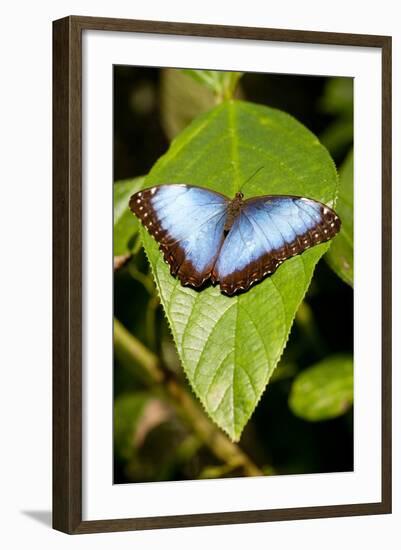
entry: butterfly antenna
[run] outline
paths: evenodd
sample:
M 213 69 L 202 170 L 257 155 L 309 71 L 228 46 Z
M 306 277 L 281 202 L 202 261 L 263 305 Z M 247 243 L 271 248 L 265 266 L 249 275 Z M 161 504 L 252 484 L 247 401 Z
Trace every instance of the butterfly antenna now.
M 251 179 L 255 177 L 257 173 L 259 173 L 264 167 L 265 166 L 261 166 L 242 184 L 241 188 L 241 192 L 243 191 L 245 186 Z

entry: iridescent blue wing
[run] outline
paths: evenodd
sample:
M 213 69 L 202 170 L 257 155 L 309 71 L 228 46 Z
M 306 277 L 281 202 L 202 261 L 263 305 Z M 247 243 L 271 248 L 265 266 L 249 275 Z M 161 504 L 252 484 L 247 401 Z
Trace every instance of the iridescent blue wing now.
M 272 274 L 283 261 L 302 252 L 308 248 L 332 238 L 340 230 L 340 220 L 334 211 L 322 203 L 306 198 L 290 196 L 262 196 L 245 201 L 224 242 L 212 273 L 213 282 L 219 281 L 222 292 L 231 295 L 239 291 L 245 291 L 253 284 Z
M 133 195 L 130 200 L 130 208 L 138 217 L 149 232 L 159 244 L 165 259 L 169 263 L 171 273 L 179 278 L 183 285 L 199 287 L 209 278 L 224 238 L 224 228 L 229 200 L 221 194 L 203 188 L 181 184 L 166 184 L 143 190 Z

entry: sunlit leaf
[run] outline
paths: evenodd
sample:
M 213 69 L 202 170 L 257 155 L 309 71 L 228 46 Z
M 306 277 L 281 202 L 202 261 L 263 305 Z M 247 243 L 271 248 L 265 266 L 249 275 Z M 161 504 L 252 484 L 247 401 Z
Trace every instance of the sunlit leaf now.
M 161 74 L 161 120 L 164 129 L 170 141 L 178 134 L 197 116 L 215 106 L 223 97 L 235 95 L 235 98 L 241 99 L 243 94 L 239 83 L 238 83 L 241 73 L 228 73 L 217 71 L 207 71 L 164 69 Z
M 187 75 L 192 77 L 196 81 L 212 91 L 218 101 L 225 99 L 230 99 L 232 98 L 239 79 L 240 79 L 243 73 L 232 71 L 233 72 L 223 71 L 201 70 L 185 69 L 182 71 Z
M 160 296 L 184 369 L 193 389 L 211 418 L 234 440 L 238 440 L 245 425 L 253 412 L 284 349 L 297 310 L 310 283 L 315 265 L 328 248 L 329 244 L 318 245 L 284 263 L 274 275 L 244 294 L 230 298 L 221 294 L 218 287 L 210 287 L 200 292 L 184 287 L 171 276 L 154 239 L 142 229 L 143 242 L 154 274 Z M 265 169 L 247 184 L 246 197 L 270 193 L 299 195 L 317 199 L 333 207 L 337 184 L 337 175 L 332 159 L 313 134 L 289 115 L 266 107 L 239 101 L 229 101 L 200 116 L 176 138 L 169 150 L 156 164 L 146 179 L 145 187 L 163 183 L 189 183 L 214 189 L 232 197 L 244 181 L 262 165 Z
M 318 421 L 330 419 L 343 414 L 350 408 L 353 402 L 353 360 L 351 355 L 334 355 L 305 370 L 295 378 L 290 394 L 289 405 L 294 414 L 308 421 Z
M 198 115 L 212 108 L 216 103 L 216 99 L 212 91 L 207 87 L 202 85 L 198 82 L 182 71 L 174 69 L 164 69 L 161 74 L 161 120 L 165 131 L 170 141 L 189 124 Z

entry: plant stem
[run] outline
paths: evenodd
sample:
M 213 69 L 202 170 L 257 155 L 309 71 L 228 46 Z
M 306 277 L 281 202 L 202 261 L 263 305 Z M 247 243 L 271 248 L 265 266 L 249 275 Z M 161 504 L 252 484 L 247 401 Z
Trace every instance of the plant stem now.
M 259 469 L 239 447 L 226 436 L 212 423 L 189 393 L 173 379 L 167 382 L 166 385 L 168 392 L 176 401 L 180 406 L 185 418 L 189 421 L 194 431 L 218 458 L 233 468 L 238 467 L 242 467 L 247 476 L 251 476 L 264 475 Z
M 116 351 L 121 351 L 124 355 L 128 355 L 132 359 L 141 367 L 141 374 L 140 378 L 149 385 L 162 383 L 164 379 L 164 373 L 160 368 L 158 358 L 126 329 L 117 319 L 114 319 L 114 345 Z
M 123 348 L 125 353 L 129 355 L 143 371 L 142 378 L 146 379 L 150 385 L 158 385 L 159 390 L 172 402 L 178 413 L 191 427 L 193 431 L 213 453 L 220 460 L 233 468 L 242 468 L 246 476 L 260 476 L 264 474 L 240 448 L 215 426 L 213 422 L 209 419 L 195 400 L 175 378 L 171 373 L 164 371 L 158 357 L 149 350 L 126 329 L 116 318 L 114 324 L 114 342 L 116 347 Z

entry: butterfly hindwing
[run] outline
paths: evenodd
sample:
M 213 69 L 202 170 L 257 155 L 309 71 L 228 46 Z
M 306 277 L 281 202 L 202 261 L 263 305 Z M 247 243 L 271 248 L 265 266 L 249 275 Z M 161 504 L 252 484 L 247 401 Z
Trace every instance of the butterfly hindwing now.
M 222 292 L 231 295 L 239 291 L 246 290 L 253 284 L 272 274 L 283 261 L 302 252 L 312 246 L 331 239 L 340 229 L 340 221 L 335 212 L 320 202 L 300 197 L 286 196 L 262 196 L 245 201 L 224 242 L 212 273 L 213 281 L 219 281 Z
M 224 239 L 224 227 L 229 200 L 221 194 L 203 188 L 181 184 L 159 185 L 139 192 L 131 197 L 130 208 L 140 219 L 146 228 L 159 244 L 165 259 L 169 263 L 172 274 L 177 276 L 183 284 L 198 287 L 209 277 Z

